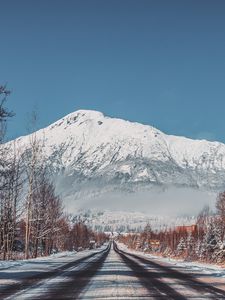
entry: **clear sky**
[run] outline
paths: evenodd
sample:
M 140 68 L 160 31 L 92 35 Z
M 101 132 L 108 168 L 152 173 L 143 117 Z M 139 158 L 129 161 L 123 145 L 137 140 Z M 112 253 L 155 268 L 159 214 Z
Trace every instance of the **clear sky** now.
M 67 114 L 78 109 L 93 109 L 101 111 L 108 115 L 153 125 L 167 133 L 197 138 L 206 138 L 225 142 L 225 0 L 219 0 L 173 0 L 67 0 L 9 0 L 0 2 L 0 84 L 7 83 L 12 92 L 9 101 L 10 106 L 16 113 L 16 117 L 9 122 L 9 138 L 25 134 L 25 114 L 37 106 L 40 117 L 40 128 L 47 125 Z

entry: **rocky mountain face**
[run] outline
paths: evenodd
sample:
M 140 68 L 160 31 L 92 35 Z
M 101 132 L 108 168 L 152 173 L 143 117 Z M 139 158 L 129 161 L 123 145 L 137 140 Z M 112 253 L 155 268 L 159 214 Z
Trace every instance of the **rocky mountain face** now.
M 204 140 L 195 140 L 166 134 L 153 127 L 123 120 L 104 116 L 101 112 L 84 110 L 80 110 L 68 115 L 44 129 L 37 131 L 37 138 L 42 141 L 44 156 L 49 165 L 58 189 L 64 198 L 72 199 L 82 197 L 87 197 L 101 194 L 111 191 L 124 191 L 129 192 L 156 187 L 178 186 L 217 191 L 225 188 L 225 145 L 218 142 L 211 142 Z M 29 136 L 17 138 L 16 143 L 23 153 L 29 146 Z

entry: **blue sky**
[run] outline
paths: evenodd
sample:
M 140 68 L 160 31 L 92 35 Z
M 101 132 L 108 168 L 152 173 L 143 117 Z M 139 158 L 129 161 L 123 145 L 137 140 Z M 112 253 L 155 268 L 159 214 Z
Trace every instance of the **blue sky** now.
M 221 0 L 176 1 L 148 0 L 43 0 L 39 1 L 29 0 L 0 1 L 1 14 L 0 19 L 0 84 L 7 83 L 12 92 L 8 104 L 16 113 L 16 117 L 10 121 L 8 135 L 12 138 L 26 133 L 26 114 L 37 106 L 40 118 L 40 127 L 44 127 L 62 116 L 78 109 L 93 109 L 101 111 L 108 115 L 136 121 L 152 125 L 168 133 L 206 139 L 225 141 L 225 1 Z

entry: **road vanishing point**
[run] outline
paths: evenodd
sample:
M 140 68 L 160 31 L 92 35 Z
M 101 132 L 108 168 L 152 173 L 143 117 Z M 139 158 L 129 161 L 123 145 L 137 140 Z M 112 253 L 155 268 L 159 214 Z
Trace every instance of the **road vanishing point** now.
M 225 299 L 225 293 L 224 284 L 215 285 L 201 280 L 202 274 L 188 272 L 183 268 L 182 270 L 177 267 L 151 259 L 140 254 L 131 253 L 120 249 L 114 241 L 99 250 L 85 252 L 77 258 L 76 255 L 65 261 L 62 258 L 59 263 L 54 261 L 50 262 L 46 261 L 46 268 L 39 266 L 40 262 L 32 262 L 29 270 L 29 262 L 25 268 L 12 268 L 0 270 L 0 300 L 36 300 L 45 299 L 59 300 L 69 299 L 116 300 L 125 299 L 129 300 L 138 299 L 178 299 L 182 300 L 189 299 Z

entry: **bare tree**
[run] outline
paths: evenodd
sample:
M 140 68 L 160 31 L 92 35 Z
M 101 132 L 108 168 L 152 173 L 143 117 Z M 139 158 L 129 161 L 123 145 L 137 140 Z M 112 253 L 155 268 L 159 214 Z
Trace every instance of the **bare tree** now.
M 21 162 L 18 156 L 16 146 L 14 141 L 11 146 L 7 159 L 7 164 L 5 168 L 4 187 L 1 191 L 1 216 L 0 220 L 1 228 L 1 238 L 3 259 L 10 259 L 12 256 L 12 252 L 16 236 L 16 230 L 19 220 L 21 212 L 20 208 L 22 184 L 22 176 Z
M 9 259 L 11 256 L 15 237 L 16 233 L 16 224 L 18 220 L 18 211 L 19 193 L 21 185 L 20 180 L 20 165 L 17 159 L 17 151 L 14 143 L 8 144 L 3 144 L 5 140 L 5 136 L 7 127 L 7 120 L 12 117 L 13 117 L 14 113 L 6 108 L 6 102 L 10 92 L 6 87 L 1 85 L 0 88 L 0 156 L 0 248 L 3 255 L 3 259 Z
M 43 151 L 44 147 L 44 132 L 42 137 L 39 137 L 36 131 L 37 127 L 37 113 L 33 111 L 29 124 L 31 133 L 29 136 L 29 145 L 23 154 L 26 173 L 27 185 L 27 194 L 25 208 L 26 206 L 25 219 L 25 258 L 33 257 L 37 257 L 40 252 L 47 255 L 52 252 L 54 245 L 56 232 L 59 230 L 57 225 L 62 214 L 62 206 L 60 198 L 55 193 L 54 185 L 49 178 L 49 171 L 45 160 Z
M 13 117 L 14 115 L 14 113 L 6 108 L 5 103 L 6 105 L 7 98 L 10 94 L 10 92 L 5 85 L 0 85 L 0 143 L 2 143 L 3 142 L 6 130 L 6 126 L 8 118 Z
M 54 247 L 56 239 L 56 235 L 60 230 L 59 226 L 59 222 L 62 216 L 63 212 L 62 204 L 60 198 L 56 195 L 54 186 L 49 180 L 45 172 L 39 179 L 38 187 L 35 192 L 32 210 L 33 212 L 32 228 L 33 252 L 33 256 L 36 257 L 38 256 L 38 249 L 41 248 L 41 254 L 49 255 L 52 251 Z
M 40 141 L 37 136 L 36 130 L 37 122 L 37 112 L 32 112 L 30 120 L 28 124 L 28 130 L 32 132 L 29 136 L 29 143 L 28 147 L 22 155 L 25 167 L 27 184 L 28 186 L 28 190 L 27 194 L 25 208 L 26 206 L 26 216 L 25 220 L 26 224 L 25 237 L 25 258 L 28 259 L 30 255 L 29 250 L 30 245 L 31 241 L 31 230 L 33 219 L 33 208 L 32 210 L 34 204 L 35 190 L 37 187 L 38 178 L 42 169 L 42 163 L 43 161 L 41 157 L 41 146 Z

